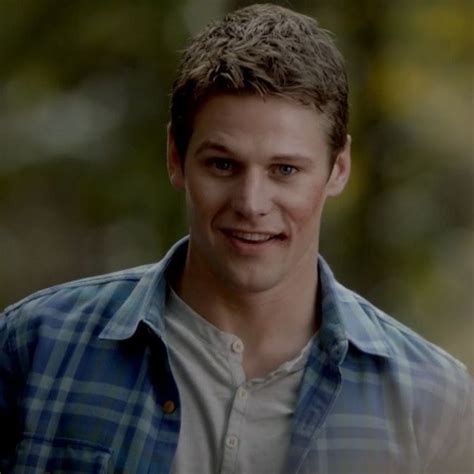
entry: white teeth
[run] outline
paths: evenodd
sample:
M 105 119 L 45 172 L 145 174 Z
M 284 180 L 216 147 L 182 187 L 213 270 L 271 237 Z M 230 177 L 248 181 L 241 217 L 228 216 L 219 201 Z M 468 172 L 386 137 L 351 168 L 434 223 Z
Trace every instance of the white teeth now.
M 265 234 L 259 233 L 253 233 L 236 231 L 232 231 L 232 236 L 238 238 L 256 242 L 261 242 L 269 240 L 274 236 L 272 235 Z

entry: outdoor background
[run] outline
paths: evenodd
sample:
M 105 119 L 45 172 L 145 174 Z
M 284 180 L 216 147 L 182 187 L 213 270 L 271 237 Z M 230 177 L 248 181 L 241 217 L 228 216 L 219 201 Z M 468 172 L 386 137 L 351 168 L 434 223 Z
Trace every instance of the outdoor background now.
M 0 308 L 36 290 L 68 280 L 156 261 L 173 241 L 186 232 L 181 194 L 175 193 L 167 182 L 165 163 L 165 126 L 167 121 L 168 95 L 179 54 L 189 36 L 211 20 L 234 8 L 252 3 L 229 0 L 120 0 L 92 2 L 84 0 L 4 0 L 0 2 Z M 321 25 L 332 31 L 347 61 L 351 90 L 351 133 L 353 137 L 353 173 L 347 193 L 329 204 L 324 221 L 321 252 L 331 264 L 339 280 L 453 354 L 474 370 L 473 229 L 473 8 L 469 0 L 406 0 L 388 1 L 297 0 L 281 3 L 318 18 Z

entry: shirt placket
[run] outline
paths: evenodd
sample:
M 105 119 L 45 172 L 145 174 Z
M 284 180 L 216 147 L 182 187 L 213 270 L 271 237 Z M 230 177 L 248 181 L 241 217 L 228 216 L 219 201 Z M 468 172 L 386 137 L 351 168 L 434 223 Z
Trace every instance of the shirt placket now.
M 242 365 L 242 357 L 244 346 L 240 339 L 236 338 L 230 345 L 229 356 L 229 364 L 233 379 L 235 383 L 234 397 L 230 408 L 226 431 L 223 436 L 221 474 L 232 474 L 237 471 L 238 463 L 238 454 L 243 432 L 243 424 L 247 409 L 247 405 L 249 397 L 249 392 L 246 385 L 245 376 Z

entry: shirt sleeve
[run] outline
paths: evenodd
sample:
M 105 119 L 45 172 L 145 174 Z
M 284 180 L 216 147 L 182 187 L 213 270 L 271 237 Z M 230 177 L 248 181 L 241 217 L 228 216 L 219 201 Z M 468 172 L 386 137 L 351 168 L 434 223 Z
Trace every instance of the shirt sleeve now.
M 474 444 L 473 440 L 474 432 L 474 379 L 466 374 L 466 379 L 464 395 L 458 409 L 442 447 L 430 463 L 426 466 L 424 471 L 428 474 L 472 474 L 474 471 Z
M 458 424 L 455 427 L 454 437 L 455 441 L 452 447 L 452 467 L 448 466 L 446 472 L 450 472 L 449 469 L 453 472 L 468 473 L 474 473 L 474 442 L 473 438 L 474 434 L 474 380 L 470 377 L 468 394 L 464 409 Z
M 8 472 L 8 461 L 13 457 L 18 436 L 19 424 L 17 420 L 17 407 L 21 384 L 20 381 L 21 376 L 19 368 L 16 363 L 11 351 L 8 326 L 8 320 L 4 313 L 0 313 L 0 418 L 0 472 Z

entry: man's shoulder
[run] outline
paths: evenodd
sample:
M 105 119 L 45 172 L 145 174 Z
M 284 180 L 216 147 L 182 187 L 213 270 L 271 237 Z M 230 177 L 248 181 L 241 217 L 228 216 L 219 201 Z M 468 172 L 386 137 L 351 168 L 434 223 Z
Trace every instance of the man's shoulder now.
M 464 364 L 448 353 L 399 321 L 390 316 L 356 293 L 336 283 L 335 292 L 343 314 L 344 324 L 350 347 L 341 367 L 342 375 L 347 382 L 346 396 L 350 407 L 355 393 L 370 393 L 370 410 L 379 406 L 387 407 L 382 413 L 388 424 L 405 432 L 404 437 L 409 442 L 424 466 L 423 472 L 467 472 L 464 468 L 469 462 L 472 433 L 473 381 Z M 356 384 L 365 384 L 362 391 L 356 392 L 352 390 Z M 357 410 L 363 405 L 364 399 L 357 400 Z
M 372 382 L 381 387 L 388 387 L 385 396 L 403 406 L 418 419 L 417 434 L 420 444 L 424 446 L 423 450 L 428 450 L 432 436 L 435 431 L 439 439 L 447 439 L 449 432 L 456 432 L 458 425 L 465 423 L 464 418 L 472 420 L 471 406 L 473 381 L 465 365 L 436 344 L 431 342 L 399 321 L 390 316 L 356 293 L 341 287 L 340 289 L 344 294 L 343 298 L 351 299 L 356 309 L 352 315 L 365 321 L 368 328 L 368 334 L 375 334 L 379 341 L 383 341 L 386 355 L 381 359 L 372 353 L 363 356 L 365 363 L 363 363 L 359 351 L 353 352 L 346 365 L 349 378 L 354 370 L 366 370 L 370 375 Z
M 11 324 L 26 318 L 30 321 L 35 318 L 62 317 L 80 312 L 90 312 L 95 307 L 117 306 L 121 304 L 131 292 L 143 275 L 152 265 L 141 266 L 105 274 L 80 279 L 52 286 L 33 293 L 17 302 L 6 307 L 3 313 Z
M 389 351 L 391 360 L 401 369 L 409 367 L 418 367 L 431 372 L 430 368 L 434 371 L 440 373 L 447 371 L 452 374 L 452 371 L 467 373 L 466 366 L 460 361 L 443 349 L 382 310 L 357 293 L 338 284 L 338 289 L 348 298 L 352 298 L 359 308 L 366 319 L 366 322 L 376 328 L 383 338 Z

